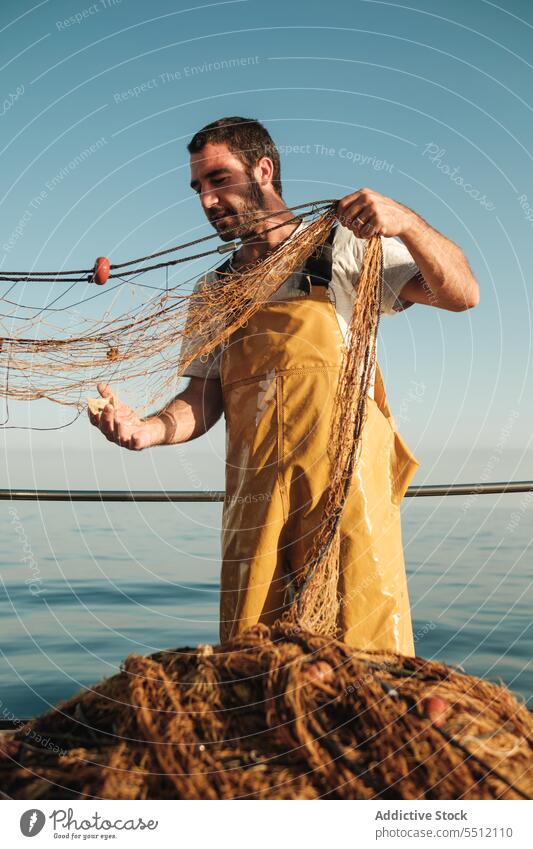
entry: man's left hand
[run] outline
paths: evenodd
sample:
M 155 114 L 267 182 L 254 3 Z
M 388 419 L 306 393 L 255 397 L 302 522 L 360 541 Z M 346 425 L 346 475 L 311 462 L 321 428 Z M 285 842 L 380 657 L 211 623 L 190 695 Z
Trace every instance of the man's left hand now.
M 363 188 L 342 198 L 337 204 L 336 215 L 340 223 L 352 231 L 357 238 L 369 239 L 375 235 L 381 235 L 386 237 L 401 236 L 412 225 L 415 213 L 407 207 L 379 193 L 368 188 Z

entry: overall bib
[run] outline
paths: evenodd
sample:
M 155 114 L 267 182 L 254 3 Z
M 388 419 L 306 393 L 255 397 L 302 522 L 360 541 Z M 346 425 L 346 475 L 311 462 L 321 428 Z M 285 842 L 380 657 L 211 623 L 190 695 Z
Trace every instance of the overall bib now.
M 221 375 L 226 423 L 226 493 L 222 522 L 222 557 L 220 622 L 221 640 L 229 639 L 258 621 L 271 625 L 282 613 L 288 601 L 287 584 L 302 566 L 322 517 L 331 465 L 328 449 L 331 419 L 344 342 L 334 307 L 325 285 L 312 284 L 306 294 L 266 303 L 228 339 L 221 354 Z M 376 368 L 375 399 L 368 398 L 361 448 L 341 520 L 339 638 L 355 648 L 388 650 L 408 655 L 415 654 L 401 536 L 400 503 L 418 464 L 398 433 L 388 405 L 379 367 Z

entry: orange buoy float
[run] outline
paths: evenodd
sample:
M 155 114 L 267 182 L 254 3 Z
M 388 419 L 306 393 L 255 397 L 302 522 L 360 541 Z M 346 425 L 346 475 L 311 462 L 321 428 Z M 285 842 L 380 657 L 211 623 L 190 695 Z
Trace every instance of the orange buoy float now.
M 442 727 L 445 723 L 450 707 L 448 703 L 443 699 L 437 696 L 430 696 L 422 700 L 421 705 L 423 715 L 427 718 L 437 727 Z
M 108 257 L 101 256 L 96 259 L 93 272 L 89 279 L 89 282 L 93 282 L 98 285 L 102 285 L 106 283 L 109 277 L 110 269 L 110 263 Z

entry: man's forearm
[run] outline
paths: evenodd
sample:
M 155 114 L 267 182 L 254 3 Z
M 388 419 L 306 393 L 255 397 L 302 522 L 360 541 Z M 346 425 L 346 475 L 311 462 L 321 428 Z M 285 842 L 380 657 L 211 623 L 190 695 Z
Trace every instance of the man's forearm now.
M 459 311 L 475 306 L 479 298 L 479 287 L 461 248 L 436 230 L 417 214 L 411 211 L 405 227 L 399 235 L 411 254 L 419 269 L 424 282 L 420 284 L 429 287 L 428 300 L 434 305 L 448 310 Z M 409 299 L 411 292 L 407 291 L 401 295 Z
M 219 419 L 223 409 L 221 388 L 218 380 L 210 380 L 204 381 L 192 377 L 188 387 L 158 413 L 148 416 L 144 420 L 152 429 L 151 446 L 178 444 L 193 440 L 207 432 L 215 423 Z
M 152 446 L 177 444 L 186 442 L 199 436 L 206 432 L 207 427 L 200 428 L 190 405 L 178 397 L 161 411 L 143 420 L 153 428 L 153 437 Z

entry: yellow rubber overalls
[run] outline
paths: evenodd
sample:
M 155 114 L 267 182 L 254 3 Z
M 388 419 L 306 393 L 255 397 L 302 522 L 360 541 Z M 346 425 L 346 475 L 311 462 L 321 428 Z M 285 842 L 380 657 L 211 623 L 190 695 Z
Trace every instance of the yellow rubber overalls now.
M 308 285 L 307 294 L 267 303 L 227 341 L 221 356 L 221 375 L 226 423 L 226 495 L 222 520 L 221 640 L 229 639 L 256 622 L 271 624 L 281 615 L 287 602 L 286 585 L 303 564 L 322 516 L 331 463 L 327 451 L 332 413 L 344 342 L 335 310 L 325 285 Z M 418 464 L 395 428 L 378 366 L 373 400 L 369 396 L 359 461 L 356 466 L 341 521 L 340 586 L 341 605 L 338 625 L 341 639 L 354 647 L 389 650 L 409 655 L 415 654 L 402 546 L 399 504 Z

